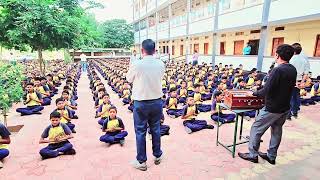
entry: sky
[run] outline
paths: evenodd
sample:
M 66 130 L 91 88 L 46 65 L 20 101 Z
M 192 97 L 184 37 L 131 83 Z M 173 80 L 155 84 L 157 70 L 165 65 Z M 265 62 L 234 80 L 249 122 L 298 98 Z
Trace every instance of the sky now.
M 94 14 L 98 22 L 102 22 L 106 20 L 115 19 L 124 19 L 128 21 L 126 22 L 132 22 L 132 15 L 131 0 L 94 0 L 104 5 L 106 7 L 103 9 L 92 9 L 90 12 Z

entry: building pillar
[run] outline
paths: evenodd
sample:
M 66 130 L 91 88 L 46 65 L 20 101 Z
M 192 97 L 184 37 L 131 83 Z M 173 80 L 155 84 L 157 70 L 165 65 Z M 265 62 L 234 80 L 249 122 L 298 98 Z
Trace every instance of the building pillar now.
M 149 36 L 149 17 L 150 16 L 146 17 L 146 23 L 147 21 L 146 26 L 146 39 L 149 39 L 148 34 Z M 145 4 L 146 8 L 144 9 L 146 9 L 146 13 L 147 15 L 147 11 L 148 1 L 146 1 L 146 6 Z
M 172 11 L 172 4 L 169 4 L 169 8 L 168 6 L 169 10 L 168 9 L 169 17 L 168 15 L 169 19 L 168 18 L 169 25 L 168 33 L 169 41 L 169 46 L 168 44 L 169 48 L 168 49 L 169 53 L 168 51 L 169 57 L 169 61 L 171 60 L 172 56 L 172 46 L 171 31 L 171 27 Z
M 212 48 L 212 66 L 214 67 L 215 65 L 216 55 L 218 44 L 218 27 L 219 17 L 220 5 L 219 1 L 216 1 L 214 11 L 215 12 L 213 18 L 213 31 Z
M 140 5 L 140 0 L 139 1 L 139 6 L 138 4 L 139 9 L 138 13 L 139 15 L 139 19 L 138 17 L 139 21 L 138 20 L 139 27 L 138 25 L 139 29 L 139 52 L 140 56 L 142 52 L 141 51 L 141 33 L 140 18 L 140 12 L 141 6 L 140 8 L 141 3 Z
M 267 37 L 269 28 L 268 25 L 269 12 L 272 0 L 264 0 L 262 16 L 261 29 L 260 34 L 260 38 L 258 54 L 257 66 L 257 70 L 260 71 L 262 70 L 264 56 L 264 52 L 267 44 Z
M 158 11 L 156 11 L 155 16 L 156 22 L 155 26 L 156 36 L 155 45 L 156 43 L 156 49 L 158 49 L 158 53 L 161 54 L 159 47 L 158 36 L 158 27 L 159 19 L 159 15 Z M 158 0 L 156 0 L 156 10 L 158 7 Z
M 188 62 L 188 58 L 189 50 L 190 46 L 189 48 L 189 39 L 190 19 L 191 5 L 191 1 L 193 0 L 186 0 L 187 2 L 187 11 L 186 9 L 187 17 L 186 33 L 185 47 L 186 57 L 186 63 Z

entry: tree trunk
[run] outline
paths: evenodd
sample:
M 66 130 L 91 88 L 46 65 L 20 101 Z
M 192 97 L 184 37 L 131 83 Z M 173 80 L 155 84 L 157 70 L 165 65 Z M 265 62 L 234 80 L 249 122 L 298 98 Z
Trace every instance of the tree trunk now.
M 75 49 L 73 49 L 72 62 L 76 61 L 75 60 Z
M 43 68 L 43 60 L 42 49 L 38 49 L 37 52 L 38 50 L 38 61 L 40 65 L 40 71 L 41 75 L 44 75 Z
M 5 127 L 7 127 L 7 118 L 8 114 L 7 116 L 7 111 L 4 107 L 2 114 L 3 112 L 4 122 Z

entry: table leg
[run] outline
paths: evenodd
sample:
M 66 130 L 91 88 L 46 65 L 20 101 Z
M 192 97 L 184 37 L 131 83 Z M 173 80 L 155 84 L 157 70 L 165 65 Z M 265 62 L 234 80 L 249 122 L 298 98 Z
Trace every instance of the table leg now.
M 217 127 L 217 131 L 216 144 L 218 147 L 219 137 L 219 129 L 220 123 L 219 125 L 220 119 L 220 104 L 218 107 L 218 116 Z
M 235 126 L 234 137 L 232 153 L 233 159 L 235 156 L 236 145 L 237 135 L 238 121 L 238 114 L 236 114 L 236 119 Z
M 243 121 L 244 117 L 243 119 L 244 113 L 241 113 L 241 119 L 240 130 L 240 134 L 239 138 L 241 141 L 242 137 L 243 123 Z

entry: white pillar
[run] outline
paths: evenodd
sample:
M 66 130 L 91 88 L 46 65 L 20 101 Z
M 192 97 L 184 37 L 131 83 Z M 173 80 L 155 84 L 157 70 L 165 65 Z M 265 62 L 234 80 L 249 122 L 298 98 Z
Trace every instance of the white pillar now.
M 218 29 L 219 13 L 220 5 L 219 1 L 216 1 L 215 6 L 214 13 L 215 11 L 213 18 L 213 32 L 212 49 L 212 65 L 214 68 L 215 64 L 216 56 L 216 51 L 217 47 L 220 47 L 216 45 L 218 44 Z
M 168 44 L 169 48 L 168 47 L 169 52 L 168 52 L 169 54 L 169 62 L 172 57 L 172 45 L 171 32 L 171 28 L 173 27 L 171 27 L 172 11 L 172 4 L 169 4 L 169 11 L 168 9 L 169 17 L 168 15 L 169 19 L 168 18 L 169 26 L 168 32 L 169 42 L 169 46 Z
M 186 63 L 188 59 L 187 60 L 189 52 L 189 50 L 190 46 L 189 48 L 189 39 L 190 19 L 191 5 L 191 1 L 193 0 L 186 0 L 187 2 L 187 11 L 186 9 L 187 17 L 186 33 L 185 47 L 186 51 L 185 50 L 186 54 Z
M 259 49 L 258 52 L 257 68 L 260 72 L 262 69 L 263 62 L 264 56 L 264 54 L 265 48 L 267 44 L 267 37 L 269 28 L 268 25 L 269 12 L 271 4 L 271 0 L 264 0 L 262 16 L 261 28 L 260 35 Z

